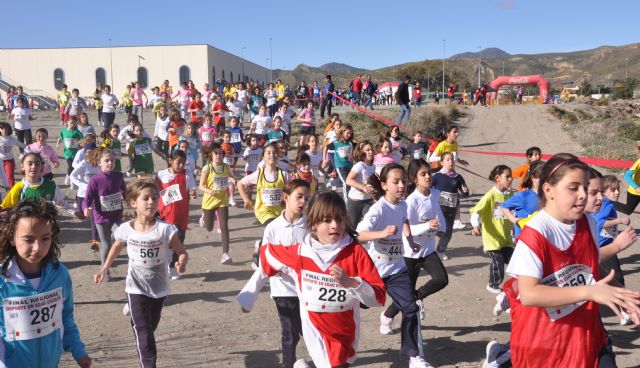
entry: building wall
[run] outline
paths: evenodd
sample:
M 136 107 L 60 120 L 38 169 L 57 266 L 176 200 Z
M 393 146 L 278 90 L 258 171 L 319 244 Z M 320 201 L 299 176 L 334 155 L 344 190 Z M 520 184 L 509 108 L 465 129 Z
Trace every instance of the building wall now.
M 227 81 L 233 71 L 234 82 L 242 72 L 242 58 L 207 45 L 181 45 L 177 46 L 151 46 L 129 47 L 36 49 L 0 49 L 0 72 L 3 79 L 11 83 L 23 85 L 28 92 L 52 96 L 57 92 L 54 86 L 54 69 L 61 68 L 64 72 L 64 81 L 70 89 L 78 88 L 82 96 L 92 95 L 96 85 L 96 68 L 104 68 L 107 84 L 111 84 L 115 94 L 120 95 L 128 83 L 137 79 L 138 65 L 146 69 L 148 78 L 148 88 L 159 85 L 167 78 L 175 90 L 179 85 L 179 68 L 184 65 L 189 66 L 190 78 L 200 90 L 204 83 L 213 81 L 213 67 L 216 67 L 216 78 L 221 77 L 224 68 Z M 266 69 L 245 60 L 245 75 L 250 79 L 264 81 Z

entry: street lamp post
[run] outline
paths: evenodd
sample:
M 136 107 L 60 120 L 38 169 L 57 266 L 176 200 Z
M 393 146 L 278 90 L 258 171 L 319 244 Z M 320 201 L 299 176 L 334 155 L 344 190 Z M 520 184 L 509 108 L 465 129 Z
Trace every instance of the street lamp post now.
M 482 54 L 482 50 L 481 46 L 478 46 L 479 52 L 479 56 L 478 73 L 478 88 L 480 87 L 481 83 L 481 70 Z
M 273 82 L 273 65 L 272 46 L 272 37 L 269 37 L 270 59 L 269 57 L 270 66 L 269 68 L 270 70 L 270 82 Z
M 265 61 L 265 77 L 267 85 L 271 82 L 268 77 L 268 71 L 267 71 L 270 59 L 271 58 L 266 58 Z
M 109 38 L 109 47 L 110 65 L 110 82 L 112 90 L 114 88 L 113 81 L 113 66 L 112 59 L 112 40 L 113 39 Z
M 446 41 L 447 40 L 443 39 L 443 51 L 442 70 L 442 93 L 444 97 L 445 89 L 445 58 L 446 52 L 445 54 L 446 48 Z
M 243 84 L 245 80 L 245 75 L 244 64 L 245 66 L 244 59 L 244 50 L 248 47 L 244 46 L 246 47 L 242 47 L 241 53 L 242 57 L 242 78 L 241 80 Z

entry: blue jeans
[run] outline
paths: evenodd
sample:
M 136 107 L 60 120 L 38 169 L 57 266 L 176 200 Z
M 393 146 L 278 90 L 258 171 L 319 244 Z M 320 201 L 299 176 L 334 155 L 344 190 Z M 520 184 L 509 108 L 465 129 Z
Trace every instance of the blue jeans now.
M 372 96 L 367 94 L 365 94 L 365 100 L 364 107 L 366 110 L 367 106 L 370 106 L 371 110 L 374 110 L 372 102 Z
M 400 107 L 401 109 L 399 114 L 396 120 L 396 124 L 401 125 L 403 125 L 402 124 L 404 120 L 409 121 L 411 113 L 410 105 L 406 104 L 401 104 Z

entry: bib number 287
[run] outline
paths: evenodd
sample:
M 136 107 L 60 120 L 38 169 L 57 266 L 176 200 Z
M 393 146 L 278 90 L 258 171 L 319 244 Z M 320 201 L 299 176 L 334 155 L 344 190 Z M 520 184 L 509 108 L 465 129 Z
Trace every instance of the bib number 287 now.
M 55 312 L 56 306 L 54 303 L 53 305 L 39 309 L 35 309 L 30 312 L 31 318 L 32 316 L 31 325 L 34 325 L 48 322 L 53 316 Z

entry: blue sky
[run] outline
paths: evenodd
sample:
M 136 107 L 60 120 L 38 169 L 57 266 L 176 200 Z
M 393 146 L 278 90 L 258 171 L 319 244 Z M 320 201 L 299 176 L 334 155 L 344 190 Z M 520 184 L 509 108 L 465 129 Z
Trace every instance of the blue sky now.
M 5 33 L 0 47 L 10 48 L 107 46 L 111 37 L 114 46 L 207 43 L 240 56 L 245 46 L 244 57 L 263 66 L 269 56 L 269 37 L 273 38 L 273 67 L 290 69 L 301 63 L 316 66 L 333 61 L 370 69 L 418 60 L 442 58 L 444 38 L 446 39 L 446 56 L 468 51 L 478 51 L 478 47 L 498 47 L 512 54 L 573 51 L 593 48 L 603 45 L 621 45 L 640 42 L 637 17 L 640 12 L 640 1 L 598 0 L 567 1 L 481 0 L 427 1 L 377 0 L 355 1 L 350 0 L 296 1 L 206 1 L 202 0 L 176 1 L 83 1 L 69 0 L 62 2 L 39 0 L 30 3 L 29 15 L 19 18 L 15 33 Z

